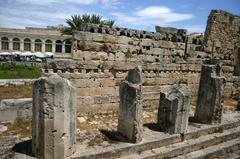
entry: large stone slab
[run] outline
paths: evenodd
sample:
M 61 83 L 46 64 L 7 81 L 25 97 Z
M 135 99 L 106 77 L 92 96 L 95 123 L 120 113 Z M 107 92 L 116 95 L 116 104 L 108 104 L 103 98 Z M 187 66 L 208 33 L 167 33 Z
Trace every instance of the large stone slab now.
M 195 115 L 195 120 L 202 123 L 210 124 L 217 123 L 221 123 L 222 116 L 223 110 L 223 93 L 225 82 L 225 78 L 222 74 L 222 70 L 221 69 L 222 65 L 220 61 L 221 60 L 213 59 L 209 59 L 211 60 L 206 60 L 203 62 L 199 87 L 197 105 Z
M 69 82 L 69 81 L 60 77 L 56 74 L 48 74 L 33 83 L 33 105 L 32 128 L 32 148 L 34 156 L 40 157 L 46 159 L 62 159 L 67 157 L 71 155 L 75 152 L 75 142 L 76 113 L 75 90 Z
M 160 102 L 158 112 L 158 124 L 161 129 L 162 130 L 169 133 L 185 133 L 186 130 L 188 125 L 188 116 L 190 104 L 189 93 L 190 92 L 188 87 L 184 84 L 182 84 L 172 85 L 166 88 L 162 91 L 160 93 Z
M 140 142 L 142 139 L 142 87 L 142 80 L 141 69 L 140 67 L 136 67 L 136 68 L 129 70 L 128 74 L 124 81 L 121 82 L 119 90 L 120 98 L 119 110 L 118 115 L 118 129 L 117 127 L 118 132 L 129 140 L 129 142 L 136 143 Z

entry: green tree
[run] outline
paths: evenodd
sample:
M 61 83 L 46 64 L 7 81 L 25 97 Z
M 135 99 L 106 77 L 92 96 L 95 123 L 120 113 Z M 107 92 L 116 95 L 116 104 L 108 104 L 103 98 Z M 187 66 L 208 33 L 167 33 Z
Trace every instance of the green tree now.
M 68 27 L 62 30 L 62 33 L 65 34 L 72 34 L 74 31 L 79 30 L 80 32 L 81 28 L 81 25 L 84 24 L 90 23 L 91 24 L 99 24 L 106 25 L 110 27 L 113 27 L 115 25 L 115 21 L 113 20 L 102 20 L 102 17 L 100 15 L 94 14 L 90 15 L 88 14 L 85 14 L 81 15 L 72 15 L 70 18 L 66 19 L 66 23 L 68 24 Z
M 107 25 L 112 28 L 113 27 L 115 26 L 115 21 L 113 20 L 105 20 L 101 22 L 103 23 L 101 24 Z

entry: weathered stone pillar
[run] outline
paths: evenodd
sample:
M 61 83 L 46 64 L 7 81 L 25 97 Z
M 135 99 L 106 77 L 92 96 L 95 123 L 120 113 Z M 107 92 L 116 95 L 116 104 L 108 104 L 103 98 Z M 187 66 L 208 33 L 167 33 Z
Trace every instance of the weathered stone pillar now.
M 211 59 L 203 62 L 200 81 L 198 95 L 197 105 L 195 115 L 195 120 L 199 122 L 208 124 L 217 123 L 221 123 L 222 114 L 223 110 L 223 91 L 225 82 L 225 78 L 222 75 L 222 71 L 221 67 L 222 65 L 220 61 L 220 60 L 215 59 Z
M 160 102 L 158 112 L 158 124 L 160 128 L 164 131 L 172 134 L 175 133 L 183 133 L 186 131 L 188 124 L 188 117 L 190 106 L 189 92 L 190 92 L 186 84 L 177 84 L 168 87 L 164 89 L 164 90 L 160 92 Z
M 117 129 L 120 134 L 127 138 L 130 142 L 135 143 L 139 143 L 142 139 L 142 88 L 142 82 L 141 69 L 140 67 L 136 67 L 136 68 L 129 70 L 128 74 L 124 81 L 121 82 L 119 90 L 120 100 L 119 110 L 118 115 L 118 127 Z
M 75 124 L 76 117 L 76 113 L 75 90 L 69 82 L 68 80 L 62 78 L 56 74 L 48 74 L 33 83 L 33 106 L 32 129 L 32 150 L 34 155 L 46 159 L 63 159 L 71 155 L 75 152 L 75 132 L 76 122 Z

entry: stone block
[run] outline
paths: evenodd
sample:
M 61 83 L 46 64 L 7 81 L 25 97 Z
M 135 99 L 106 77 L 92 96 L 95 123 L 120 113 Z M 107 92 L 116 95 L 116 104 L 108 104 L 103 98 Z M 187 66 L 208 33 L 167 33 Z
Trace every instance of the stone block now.
M 140 43 L 140 46 L 152 46 L 153 44 L 152 43 L 152 39 L 142 39 Z
M 118 61 L 124 61 L 125 59 L 125 54 L 121 52 L 119 52 L 115 54 L 115 60 Z
M 92 37 L 93 42 L 104 42 L 104 35 L 106 34 L 92 33 L 93 36 Z
M 159 45 L 161 48 L 172 49 L 176 48 L 176 47 L 173 42 L 169 41 L 160 40 L 159 43 L 160 41 Z
M 75 147 L 76 141 L 75 142 L 76 112 L 76 99 L 75 90 L 72 86 L 69 81 L 60 77 L 56 74 L 46 74 L 45 76 L 34 82 L 33 87 L 33 105 L 32 128 L 32 150 L 34 155 L 40 157 L 47 159 L 63 159 L 72 155 L 75 151 Z
M 196 121 L 203 123 L 210 124 L 217 123 L 221 123 L 222 116 L 223 110 L 223 93 L 225 82 L 225 78 L 222 74 L 222 65 L 220 61 L 220 60 L 215 59 L 211 59 L 203 62 L 200 80 L 198 95 L 197 105 L 196 109 L 195 116 Z
M 166 88 L 160 92 L 160 102 L 158 112 L 158 124 L 160 128 L 164 131 L 172 134 L 175 133 L 185 133 L 186 130 L 188 125 L 188 115 L 190 107 L 189 90 L 187 86 L 183 84 L 179 84 L 181 85 L 173 85 Z
M 155 28 L 156 32 L 163 33 L 173 34 L 177 34 L 178 33 L 178 29 L 177 28 L 169 27 L 165 27 L 155 26 Z
M 119 36 L 117 40 L 119 41 L 117 41 L 119 45 L 120 44 L 128 45 L 129 42 L 133 40 L 132 39 L 128 37 L 124 36 Z
M 141 69 L 140 67 L 136 67 L 136 68 L 129 70 L 128 74 L 124 81 L 122 81 L 119 90 L 120 98 L 118 123 L 118 127 L 117 129 L 120 134 L 128 139 L 129 142 L 136 143 L 140 142 L 142 139 L 142 109 L 142 80 Z

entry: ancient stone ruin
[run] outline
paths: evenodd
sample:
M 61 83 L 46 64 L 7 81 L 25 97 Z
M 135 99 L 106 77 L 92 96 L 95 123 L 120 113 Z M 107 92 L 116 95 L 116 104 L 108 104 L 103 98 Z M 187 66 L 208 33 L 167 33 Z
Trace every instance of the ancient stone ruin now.
M 173 85 L 168 87 L 160 92 L 160 101 L 158 111 L 158 124 L 161 129 L 166 132 L 173 133 L 183 133 L 186 131 L 188 123 L 188 117 L 190 106 L 189 92 L 190 92 L 187 86 L 183 84 L 179 84 L 181 85 Z
M 75 151 L 75 131 L 76 123 L 75 125 L 76 117 L 76 101 L 75 90 L 72 86 L 67 80 L 60 77 L 56 74 L 47 74 L 47 75 L 38 80 L 34 82 L 33 87 L 33 105 L 32 128 L 32 151 L 35 156 L 41 157 L 47 159 L 63 159 L 72 155 Z
M 239 62 L 239 17 L 223 11 L 212 11 L 209 18 L 205 39 L 193 38 L 187 35 L 185 29 L 156 27 L 156 32 L 123 28 L 112 28 L 89 24 L 84 25 L 81 31 L 75 32 L 72 39 L 74 43 L 71 59 L 55 60 L 48 62 L 42 72 L 48 72 L 44 77 L 34 82 L 33 88 L 32 141 L 32 150 L 35 157 L 52 158 L 60 159 L 69 157 L 74 159 L 101 158 L 213 158 L 240 148 L 240 123 L 239 112 L 223 114 L 223 97 L 239 96 L 236 91 L 240 88 L 238 72 Z M 113 132 L 120 134 L 127 139 L 127 143 L 120 141 L 94 147 L 84 145 L 81 140 L 76 140 L 76 113 L 103 113 L 118 110 L 118 125 L 115 125 L 114 130 L 104 130 L 109 134 L 115 137 Z M 154 123 L 143 123 L 145 108 L 151 108 L 158 114 L 157 119 Z M 190 104 L 193 111 L 196 105 L 194 120 L 188 123 Z M 79 128 L 80 134 L 78 139 L 82 139 L 81 128 Z M 223 37 L 217 36 L 220 31 Z M 221 29 L 226 25 L 226 29 Z M 98 139 L 94 138 L 93 142 Z
M 138 65 L 143 69 L 142 77 L 145 82 L 143 84 L 143 106 L 152 105 L 156 105 L 159 101 L 159 92 L 166 86 L 179 83 L 179 81 L 185 81 L 191 89 L 190 95 L 192 103 L 197 96 L 198 92 L 201 70 L 201 66 L 203 61 L 210 58 L 216 58 L 221 60 L 223 73 L 226 79 L 226 83 L 223 96 L 227 98 L 233 95 L 237 88 L 234 86 L 236 82 L 231 76 L 237 75 L 237 69 L 239 66 L 239 45 L 238 38 L 234 37 L 238 31 L 239 25 L 239 17 L 231 14 L 220 11 L 213 11 L 210 15 L 205 39 L 192 38 L 191 36 L 186 35 L 186 30 L 182 29 L 157 27 L 155 32 L 123 28 L 109 28 L 102 26 L 93 25 L 89 24 L 84 26 L 83 31 L 79 31 L 75 33 L 73 38 L 74 44 L 71 60 L 57 60 L 48 64 L 46 71 L 52 69 L 62 77 L 71 81 L 76 88 L 77 94 L 77 105 L 78 109 L 84 112 L 116 110 L 119 104 L 118 95 L 119 97 L 119 87 L 118 83 L 126 76 L 128 70 L 133 68 Z M 229 25 L 225 30 L 221 29 L 227 21 Z M 221 37 L 217 37 L 219 30 L 225 34 Z M 231 46 L 229 43 L 226 48 L 224 41 L 231 41 Z M 103 109 L 98 109 L 100 107 Z
M 142 78 L 141 71 L 142 71 L 140 67 L 136 67 L 136 68 L 129 70 L 127 77 L 121 82 L 119 90 L 120 97 L 120 101 L 118 115 L 118 127 L 117 129 L 120 134 L 127 138 L 130 142 L 137 143 L 141 141 L 142 139 L 142 124 L 143 126 L 142 120 L 143 116 L 142 115 Z
M 201 75 L 199 88 L 197 105 L 195 115 L 195 119 L 200 122 L 209 124 L 212 123 L 221 123 L 223 108 L 223 93 L 225 82 L 225 77 L 222 76 L 222 65 L 220 61 L 215 59 L 209 59 L 211 60 L 206 60 L 202 66 L 202 70 Z

